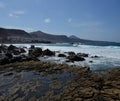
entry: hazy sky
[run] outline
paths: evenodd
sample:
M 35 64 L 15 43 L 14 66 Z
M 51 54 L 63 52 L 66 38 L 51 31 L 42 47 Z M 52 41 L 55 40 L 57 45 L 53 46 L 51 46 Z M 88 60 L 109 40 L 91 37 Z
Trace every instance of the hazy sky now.
M 0 27 L 13 28 L 19 28 L 24 29 L 27 31 L 32 31 L 41 30 L 45 32 L 56 34 L 74 35 L 75 35 L 81 38 L 97 40 L 118 41 L 120 42 L 120 0 L 0 0 Z

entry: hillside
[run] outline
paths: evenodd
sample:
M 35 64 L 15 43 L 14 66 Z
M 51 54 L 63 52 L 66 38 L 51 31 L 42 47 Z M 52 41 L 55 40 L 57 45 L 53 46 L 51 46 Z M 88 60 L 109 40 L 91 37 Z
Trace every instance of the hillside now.
M 31 36 L 36 39 L 45 41 L 58 42 L 70 42 L 70 40 L 67 36 L 63 35 L 54 35 L 42 32 L 43 31 L 38 31 L 30 33 Z
M 28 33 L 23 30 L 15 29 L 10 29 L 0 28 L 0 37 L 24 37 L 29 38 L 32 37 L 28 34 L 30 33 Z
M 37 31 L 29 33 L 23 30 L 17 29 L 12 29 L 0 28 L 0 43 L 52 43 L 50 42 L 57 43 L 57 42 L 64 43 L 80 43 L 92 45 L 119 45 L 120 47 L 120 43 L 113 42 L 99 41 L 95 41 L 91 40 L 81 39 L 74 35 L 69 36 L 69 37 L 65 35 L 55 35 L 46 33 L 41 31 Z
M 0 28 L 0 42 L 6 43 L 13 42 L 17 43 L 18 42 L 25 42 L 30 40 L 28 39 L 32 39 L 31 38 L 30 34 L 24 31 L 25 30 L 15 29 L 10 29 Z

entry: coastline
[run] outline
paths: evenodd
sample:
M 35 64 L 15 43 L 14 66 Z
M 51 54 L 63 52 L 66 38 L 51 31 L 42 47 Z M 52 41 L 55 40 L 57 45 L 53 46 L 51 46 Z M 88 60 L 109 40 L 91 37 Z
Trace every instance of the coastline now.
M 21 101 L 19 100 L 26 101 L 26 100 L 33 101 L 57 101 L 64 101 L 64 100 L 68 101 L 72 100 L 77 101 L 84 101 L 82 100 L 88 101 L 92 100 L 93 101 L 100 101 L 111 100 L 115 101 L 120 100 L 120 68 L 116 68 L 110 69 L 99 74 L 91 71 L 90 68 L 86 67 L 77 66 L 73 65 L 61 64 L 51 62 L 47 62 L 41 61 L 35 57 L 37 57 L 47 55 L 51 57 L 55 55 L 56 54 L 52 51 L 48 50 L 42 50 L 33 46 L 31 46 L 27 57 L 20 54 L 23 52 L 24 54 L 24 50 L 20 51 L 22 49 L 12 46 L 10 46 L 5 49 L 9 49 L 9 53 L 9 54 L 5 55 L 9 59 L 8 63 L 4 62 L 5 63 L 0 65 L 0 81 L 2 82 L 0 85 L 0 100 L 12 100 Z M 84 61 L 84 57 L 88 57 L 88 54 L 79 54 L 80 58 L 79 56 L 73 52 L 69 52 L 67 58 L 71 61 Z M 19 55 L 19 58 L 13 57 L 10 54 L 11 53 Z M 65 54 L 59 54 L 59 56 L 65 56 Z
M 112 101 L 120 100 L 120 68 L 115 68 L 104 72 L 100 74 L 93 73 L 89 68 L 85 67 L 69 66 L 65 64 L 58 64 L 47 62 L 34 61 L 30 61 L 28 62 L 21 62 L 4 65 L 0 66 L 0 67 L 4 68 L 0 73 L 1 74 L 3 79 L 10 78 L 14 79 L 12 81 L 11 79 L 12 86 L 9 81 L 5 85 L 4 83 L 0 85 L 1 90 L 8 89 L 7 91 L 0 95 L 0 100 L 5 100 L 5 101 L 9 99 L 14 100 L 20 100 L 24 101 L 28 100 L 37 101 L 43 101 L 47 100 L 49 101 L 53 100 L 54 101 L 58 100 L 60 101 L 65 100 L 69 101 L 70 100 L 80 101 L 85 100 L 96 100 L 94 101 L 103 100 L 114 100 Z M 20 95 L 20 92 L 23 93 L 23 96 Z M 32 96 L 29 95 L 33 94 L 32 95 Z M 36 95 L 37 92 L 37 97 Z

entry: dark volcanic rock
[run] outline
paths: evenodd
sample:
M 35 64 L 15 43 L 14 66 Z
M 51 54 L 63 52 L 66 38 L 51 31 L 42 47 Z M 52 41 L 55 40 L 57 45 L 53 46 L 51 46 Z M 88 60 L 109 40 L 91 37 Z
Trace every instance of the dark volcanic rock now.
M 99 58 L 99 56 L 95 55 L 96 56 L 91 56 L 91 58 Z
M 4 74 L 4 76 L 9 76 L 14 74 L 11 72 L 9 73 Z
M 0 48 L 0 53 L 4 52 L 5 54 L 7 51 L 7 46 L 5 45 L 1 45 Z
M 10 53 L 7 53 L 4 55 L 10 59 L 13 58 L 13 55 Z
M 89 55 L 85 53 L 77 53 L 77 56 L 82 57 L 88 57 Z
M 88 61 L 91 63 L 93 63 L 93 61 Z
M 55 52 L 53 52 L 48 49 L 47 49 L 43 51 L 43 55 L 50 56 L 54 56 L 55 54 Z
M 29 56 L 32 57 L 38 57 L 42 55 L 42 49 L 40 48 L 32 48 L 34 49 L 29 49 Z
M 66 55 L 64 54 L 58 54 L 58 57 L 66 57 Z
M 2 65 L 10 63 L 10 62 L 8 57 L 3 57 L 5 58 L 0 59 L 0 65 Z
M 16 49 L 19 49 L 15 46 L 11 45 L 9 46 L 8 47 L 8 51 L 12 51 Z
M 30 49 L 35 49 L 35 46 L 33 45 L 31 45 Z
M 75 55 L 75 52 L 68 52 L 68 55 Z
M 18 62 L 22 62 L 22 57 L 20 55 L 19 57 L 15 57 L 10 60 L 11 63 Z
M 15 46 L 11 45 L 7 48 L 7 50 L 9 53 L 13 53 L 15 55 L 21 55 L 19 54 L 24 53 L 27 52 L 23 49 L 25 48 L 19 48 Z
M 21 48 L 19 49 L 20 53 L 25 53 L 26 52 L 24 48 Z
M 82 57 L 80 57 L 76 55 L 71 55 L 66 58 L 70 59 L 68 60 L 73 62 L 76 61 L 82 61 L 86 60 Z

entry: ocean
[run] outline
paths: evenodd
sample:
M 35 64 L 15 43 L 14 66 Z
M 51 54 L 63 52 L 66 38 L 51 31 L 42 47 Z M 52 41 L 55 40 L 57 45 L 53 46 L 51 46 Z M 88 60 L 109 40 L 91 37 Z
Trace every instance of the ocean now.
M 71 65 L 77 65 L 90 67 L 91 70 L 100 71 L 110 69 L 108 68 L 113 68 L 120 67 L 120 46 L 104 46 L 90 45 L 76 44 L 64 43 L 48 44 L 36 43 L 38 44 L 14 44 L 15 46 L 20 47 L 25 47 L 29 48 L 31 45 L 35 45 L 37 47 L 41 47 L 43 50 L 48 48 L 49 49 L 53 51 L 57 51 L 58 52 L 63 53 L 67 52 L 72 51 L 76 53 L 85 53 L 89 54 L 89 57 L 85 59 L 87 60 L 83 62 L 79 62 L 69 63 Z M 64 59 L 63 58 L 53 57 L 44 57 L 46 58 L 41 58 L 42 60 L 47 61 L 52 61 L 61 63 L 65 63 Z M 97 58 L 91 58 L 91 56 L 100 56 Z M 89 61 L 93 61 L 92 63 Z

